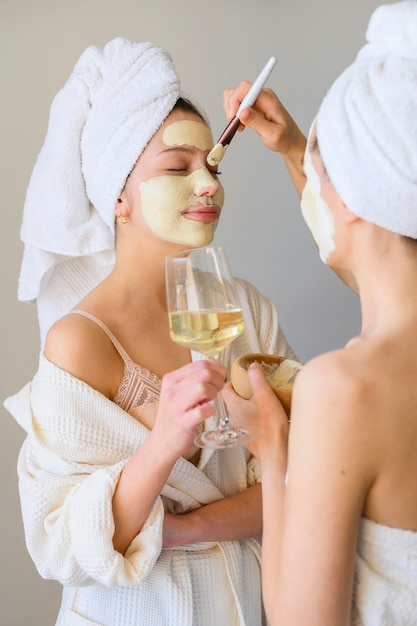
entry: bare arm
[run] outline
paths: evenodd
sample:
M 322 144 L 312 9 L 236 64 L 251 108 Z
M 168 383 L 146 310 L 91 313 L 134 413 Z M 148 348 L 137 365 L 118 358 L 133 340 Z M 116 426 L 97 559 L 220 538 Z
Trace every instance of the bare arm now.
M 229 384 L 223 392 L 231 412 L 244 424 L 246 419 L 260 421 L 259 438 L 250 444 L 262 463 L 262 476 L 264 528 L 263 537 L 263 589 L 266 611 L 272 626 L 308 624 L 312 626 L 348 626 L 350 622 L 356 544 L 359 522 L 367 493 L 373 480 L 372 455 L 368 436 L 361 432 L 361 425 L 366 420 L 355 388 L 339 364 L 339 357 L 325 355 L 306 367 L 296 380 L 288 448 L 289 481 L 285 489 L 284 484 L 285 433 L 281 413 L 273 408 L 276 399 L 267 395 L 262 371 L 250 372 L 254 396 L 249 402 L 234 396 Z M 261 394 L 263 398 L 261 411 L 255 405 Z
M 274 92 L 266 87 L 261 93 L 252 108 L 245 108 L 239 116 L 242 123 L 241 130 L 246 126 L 258 133 L 265 146 L 270 150 L 280 153 L 295 187 L 297 193 L 300 198 L 305 185 L 306 179 L 303 168 L 303 159 L 307 141 L 306 138 Z M 243 81 L 235 89 L 225 89 L 223 99 L 223 107 L 228 119 L 232 119 L 245 95 L 250 87 L 250 83 Z M 332 268 L 339 278 L 350 288 L 357 293 L 357 286 L 351 274 L 345 270 L 337 268 Z
M 213 406 L 210 402 L 223 387 L 225 375 L 225 367 L 213 361 L 196 361 L 168 374 L 163 379 L 157 417 L 153 428 L 148 438 L 126 465 L 120 477 L 113 499 L 113 510 L 115 525 L 113 541 L 116 550 L 123 553 L 141 529 L 156 499 L 161 492 L 176 461 L 191 444 L 195 434 L 195 426 L 213 413 Z
M 237 541 L 260 535 L 262 531 L 262 505 L 261 484 L 252 486 L 236 495 L 210 504 L 183 515 L 166 514 L 164 524 L 164 536 L 163 543 L 164 547 L 171 547 L 188 543 L 203 541 Z

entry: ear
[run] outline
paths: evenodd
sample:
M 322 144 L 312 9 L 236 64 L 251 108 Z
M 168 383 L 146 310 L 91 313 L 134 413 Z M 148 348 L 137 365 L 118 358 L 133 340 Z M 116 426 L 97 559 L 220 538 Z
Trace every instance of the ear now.
M 114 213 L 115 217 L 119 217 L 128 218 L 130 215 L 130 211 L 123 192 L 122 191 L 119 197 L 116 202 L 114 209 Z

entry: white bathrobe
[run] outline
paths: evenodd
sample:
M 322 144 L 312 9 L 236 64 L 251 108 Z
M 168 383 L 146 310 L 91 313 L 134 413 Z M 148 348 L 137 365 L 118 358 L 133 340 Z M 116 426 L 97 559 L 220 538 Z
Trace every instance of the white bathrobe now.
M 38 373 L 31 382 L 4 404 L 28 434 L 19 457 L 18 470 L 20 492 L 27 547 L 41 575 L 61 582 L 64 587 L 63 601 L 56 626 L 258 626 L 264 622 L 261 600 L 260 575 L 260 548 L 258 540 L 198 543 L 171 549 L 162 549 L 162 533 L 164 510 L 179 514 L 240 492 L 259 479 L 256 463 L 243 446 L 220 451 L 203 449 L 198 468 L 182 458 L 175 464 L 168 481 L 154 505 L 140 533 L 135 537 L 124 556 L 114 550 L 112 540 L 114 529 L 112 497 L 123 466 L 149 434 L 148 429 L 94 389 L 52 364 L 41 353 Z M 226 349 L 222 356 L 229 367 L 238 354 L 245 352 L 272 352 L 294 357 L 280 329 L 275 307 L 246 283 L 239 280 L 240 297 L 246 323 L 245 333 Z M 213 426 L 211 417 L 206 427 Z

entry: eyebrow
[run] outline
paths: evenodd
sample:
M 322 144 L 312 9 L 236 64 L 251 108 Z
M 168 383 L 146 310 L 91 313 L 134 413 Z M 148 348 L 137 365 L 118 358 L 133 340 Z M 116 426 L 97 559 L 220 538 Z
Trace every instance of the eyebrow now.
M 162 149 L 157 155 L 157 156 L 172 152 L 180 151 L 185 153 L 190 154 L 195 150 L 200 150 L 197 146 L 193 146 L 190 144 L 187 144 L 183 145 L 179 145 L 169 146 L 165 148 Z

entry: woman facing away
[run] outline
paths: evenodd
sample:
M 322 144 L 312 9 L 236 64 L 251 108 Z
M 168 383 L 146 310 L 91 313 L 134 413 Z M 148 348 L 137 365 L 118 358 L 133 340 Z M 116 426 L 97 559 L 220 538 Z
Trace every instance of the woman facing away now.
M 256 129 L 269 145 L 281 151 L 302 196 L 301 209 L 325 263 L 342 276 L 361 296 L 362 331 L 342 349 L 313 358 L 297 376 L 294 386 L 290 428 L 282 407 L 266 383 L 262 370 L 256 364 L 250 372 L 254 394 L 251 400 L 242 400 L 229 385 L 223 392 L 232 417 L 244 425 L 258 424 L 259 436 L 248 446 L 261 462 L 263 499 L 263 594 L 270 625 L 337 626 L 349 625 L 410 626 L 417 624 L 417 138 L 417 1 L 408 0 L 379 7 L 372 16 L 367 32 L 367 42 L 351 66 L 336 81 L 326 95 L 312 126 L 304 156 L 305 187 L 300 172 L 302 136 L 289 115 L 283 126 L 283 107 L 271 90 L 264 90 L 253 109 L 244 111 L 241 122 Z M 232 116 L 246 86 L 225 92 L 225 106 Z
M 204 246 L 212 241 L 225 198 L 216 168 L 208 167 L 206 157 L 214 143 L 203 112 L 180 95 L 179 80 L 168 54 L 150 43 L 137 44 L 117 37 L 101 49 L 93 45 L 83 53 L 72 74 L 53 102 L 46 140 L 35 165 L 27 195 L 22 229 L 25 251 L 19 286 L 19 298 L 37 301 L 42 337 L 46 336 L 35 378 L 4 404 L 27 433 L 18 461 L 19 486 L 27 547 L 41 575 L 61 582 L 65 590 L 56 626 L 98 625 L 103 626 L 233 626 L 255 626 L 264 623 L 261 594 L 259 535 L 262 527 L 261 485 L 257 462 L 243 446 L 225 450 L 197 449 L 193 443 L 196 430 L 214 425 L 212 400 L 222 387 L 234 359 L 243 352 L 271 352 L 294 356 L 280 328 L 275 307 L 247 282 L 236 280 L 246 325 L 244 333 L 221 354 L 221 363 L 209 362 L 170 341 L 165 290 L 165 256 L 180 249 Z

